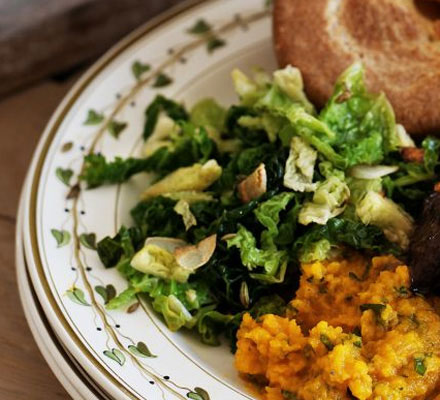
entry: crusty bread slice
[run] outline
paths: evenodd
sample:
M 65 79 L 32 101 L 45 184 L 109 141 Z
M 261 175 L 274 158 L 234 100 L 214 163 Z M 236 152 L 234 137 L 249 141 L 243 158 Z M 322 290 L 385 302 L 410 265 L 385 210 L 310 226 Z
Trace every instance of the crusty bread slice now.
M 303 74 L 307 94 L 314 103 L 321 107 L 331 95 L 334 83 L 339 74 L 356 60 L 362 60 L 367 70 L 367 82 L 369 89 L 375 92 L 384 91 L 394 108 L 398 122 L 402 123 L 411 134 L 420 135 L 431 133 L 440 133 L 440 5 L 433 2 L 420 2 L 413 0 L 275 0 L 274 9 L 274 36 L 276 53 L 280 66 L 290 64 L 299 67 Z

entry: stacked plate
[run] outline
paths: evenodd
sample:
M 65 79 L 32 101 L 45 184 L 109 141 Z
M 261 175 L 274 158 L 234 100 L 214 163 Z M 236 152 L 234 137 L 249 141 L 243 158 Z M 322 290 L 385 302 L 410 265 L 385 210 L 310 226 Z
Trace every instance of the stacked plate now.
M 147 303 L 137 303 L 126 311 L 108 311 L 105 307 L 106 299 L 127 286 L 115 270 L 106 270 L 100 262 L 95 249 L 96 240 L 115 233 L 121 224 L 130 224 L 129 210 L 137 202 L 139 191 L 145 188 L 145 177 L 122 185 L 87 190 L 78 178 L 83 168 L 85 154 L 99 152 L 107 157 L 136 155 L 139 148 L 145 108 L 159 92 L 190 105 L 201 98 L 214 97 L 225 104 L 235 101 L 229 72 L 236 67 L 248 70 L 254 66 L 272 69 L 276 66 L 272 52 L 270 12 L 262 0 L 213 0 L 188 3 L 149 23 L 126 38 L 93 66 L 69 93 L 50 121 L 36 151 L 23 189 L 17 227 L 16 252 L 20 294 L 28 321 L 38 345 L 51 368 L 74 399 L 252 399 L 234 370 L 232 356 L 226 347 L 210 348 L 199 343 L 198 339 L 188 334 L 170 332 Z

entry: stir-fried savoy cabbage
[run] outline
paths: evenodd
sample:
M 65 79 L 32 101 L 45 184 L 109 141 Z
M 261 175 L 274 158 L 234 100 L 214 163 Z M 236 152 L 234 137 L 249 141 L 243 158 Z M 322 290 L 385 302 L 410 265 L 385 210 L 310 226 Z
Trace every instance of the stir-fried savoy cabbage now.
M 128 305 L 140 295 L 148 296 L 171 330 L 186 328 L 196 330 L 205 344 L 218 345 L 221 333 L 230 339 L 233 349 L 236 332 L 244 312 L 250 312 L 255 318 L 268 312 L 282 315 L 298 284 L 300 263 L 348 255 L 351 248 L 371 254 L 390 253 L 403 256 L 408 246 L 414 219 L 421 210 L 422 202 L 438 179 L 440 141 L 432 137 L 425 138 L 418 148 L 401 125 L 396 124 L 392 108 L 383 94 L 372 94 L 365 89 L 363 65 L 357 63 L 344 72 L 336 83 L 333 96 L 320 112 L 305 97 L 300 71 L 290 66 L 271 75 L 256 69 L 252 79 L 237 69 L 231 74 L 240 101 L 226 109 L 212 99 L 202 100 L 188 110 L 172 100 L 159 96 L 147 107 L 143 135 L 145 157 L 108 160 L 99 154 L 88 154 L 82 179 L 92 188 L 105 184 L 121 183 L 142 172 L 154 173 L 158 181 L 145 191 L 140 202 L 132 210 L 133 226 L 120 228 L 116 236 L 103 238 L 98 245 L 98 254 L 106 268 L 116 268 L 128 280 L 128 288 L 110 301 L 107 308 L 114 309 Z M 420 159 L 404 159 L 408 151 L 418 152 Z

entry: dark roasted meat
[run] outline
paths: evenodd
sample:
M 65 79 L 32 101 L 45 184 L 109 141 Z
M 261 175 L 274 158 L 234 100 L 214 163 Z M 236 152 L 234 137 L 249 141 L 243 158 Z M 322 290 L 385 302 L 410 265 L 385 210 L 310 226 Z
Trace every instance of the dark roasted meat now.
M 410 245 L 409 254 L 409 265 L 411 270 L 413 290 L 418 291 L 421 293 L 436 292 L 440 293 L 440 193 L 436 192 L 428 197 L 425 201 L 424 208 L 421 216 L 414 231 Z

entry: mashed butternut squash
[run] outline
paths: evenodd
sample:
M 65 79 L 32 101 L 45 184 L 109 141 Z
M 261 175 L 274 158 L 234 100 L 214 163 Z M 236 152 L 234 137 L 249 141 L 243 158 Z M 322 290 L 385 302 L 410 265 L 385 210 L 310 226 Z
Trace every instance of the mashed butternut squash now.
M 361 399 L 388 400 L 421 399 L 440 400 L 440 318 L 434 309 L 435 304 L 410 292 L 409 268 L 390 256 L 377 257 L 368 262 L 363 258 L 356 256 L 352 259 L 330 262 L 319 262 L 303 265 L 300 286 L 284 317 L 268 314 L 255 321 L 248 313 L 244 316 L 238 335 L 238 347 L 235 358 L 236 369 L 246 378 L 257 383 L 264 400 L 290 400 Z

